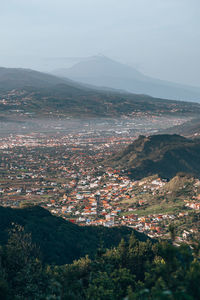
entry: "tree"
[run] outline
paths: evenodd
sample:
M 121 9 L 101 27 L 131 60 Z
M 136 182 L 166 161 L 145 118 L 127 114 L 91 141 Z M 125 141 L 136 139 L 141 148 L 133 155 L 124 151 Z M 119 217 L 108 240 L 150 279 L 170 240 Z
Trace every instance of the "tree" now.
M 168 228 L 169 230 L 171 241 L 174 242 L 176 237 L 176 230 L 175 226 L 171 223 Z
M 46 271 L 39 258 L 39 250 L 37 246 L 33 244 L 32 239 L 30 233 L 26 233 L 23 227 L 14 223 L 12 228 L 9 233 L 9 239 L 4 249 L 2 264 L 6 274 L 7 283 L 12 295 L 14 295 L 13 299 L 27 299 L 32 300 L 39 299 L 43 299 L 49 295 L 51 295 L 51 283 L 52 279 Z M 6 287 L 4 283 L 4 290 Z

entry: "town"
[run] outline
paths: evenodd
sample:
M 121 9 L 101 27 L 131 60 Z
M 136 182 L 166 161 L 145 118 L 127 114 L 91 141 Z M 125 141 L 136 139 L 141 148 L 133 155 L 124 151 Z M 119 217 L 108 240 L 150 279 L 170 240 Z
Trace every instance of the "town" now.
M 122 225 L 131 227 L 154 238 L 164 237 L 169 238 L 168 226 L 172 223 L 178 225 L 177 242 L 188 241 L 199 233 L 200 193 L 200 180 L 192 179 L 178 187 L 179 191 L 178 197 L 169 187 L 171 183 L 155 175 L 138 181 L 131 179 L 125 170 L 117 170 L 110 167 L 104 166 L 104 161 L 118 151 L 122 149 L 136 139 L 140 131 L 130 131 L 125 128 L 115 129 L 111 127 L 110 131 L 93 129 L 85 127 L 82 131 L 67 132 L 47 133 L 12 134 L 0 138 L 0 147 L 1 151 L 0 162 L 0 193 L 1 205 L 13 207 L 24 207 L 28 205 L 39 205 L 49 210 L 53 214 L 80 225 L 101 225 L 109 227 Z M 196 218 L 199 222 L 191 222 L 191 218 Z M 150 132 L 156 128 L 148 128 Z M 156 124 L 156 118 L 152 124 Z M 176 123 L 180 122 L 179 118 Z

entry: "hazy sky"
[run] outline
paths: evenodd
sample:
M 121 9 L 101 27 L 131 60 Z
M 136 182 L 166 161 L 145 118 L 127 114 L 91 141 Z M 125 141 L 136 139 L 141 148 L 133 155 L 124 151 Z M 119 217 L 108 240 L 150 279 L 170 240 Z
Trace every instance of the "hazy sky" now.
M 39 64 L 44 69 L 60 67 L 59 60 L 53 58 L 92 56 L 101 53 L 112 58 L 135 66 L 146 74 L 162 79 L 200 86 L 200 0 L 0 0 L 0 66 L 24 66 L 38 68 Z

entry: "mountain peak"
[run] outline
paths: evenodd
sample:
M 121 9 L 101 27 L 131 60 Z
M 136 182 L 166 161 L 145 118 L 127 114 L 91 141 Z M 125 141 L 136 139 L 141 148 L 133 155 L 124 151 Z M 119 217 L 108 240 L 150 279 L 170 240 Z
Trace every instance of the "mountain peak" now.
M 200 88 L 182 85 L 164 81 L 146 76 L 134 68 L 130 66 L 114 60 L 104 55 L 100 54 L 98 55 L 92 56 L 80 61 L 71 67 L 66 69 L 59 69 L 53 72 L 57 75 L 65 77 L 84 83 L 100 87 L 106 87 L 114 89 L 123 90 L 133 93 L 138 94 L 144 94 L 159 98 L 179 100 L 194 101 L 199 101 L 200 97 Z

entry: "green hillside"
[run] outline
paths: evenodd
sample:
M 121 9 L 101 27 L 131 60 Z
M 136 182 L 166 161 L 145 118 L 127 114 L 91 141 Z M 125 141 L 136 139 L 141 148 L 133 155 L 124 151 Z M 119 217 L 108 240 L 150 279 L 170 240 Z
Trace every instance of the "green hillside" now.
M 52 215 L 46 210 L 40 207 L 36 207 L 21 209 L 16 209 L 0 207 L 0 244 L 6 244 L 8 237 L 8 230 L 12 227 L 12 223 L 20 225 L 24 227 L 25 231 L 32 234 L 32 239 L 40 249 L 42 256 L 42 261 L 50 263 L 61 264 L 70 263 L 74 260 L 86 255 L 87 254 L 93 258 L 101 243 L 106 249 L 118 244 L 122 238 L 127 239 L 133 231 L 140 240 L 146 240 L 146 236 L 126 227 L 115 228 L 95 227 L 81 227 L 65 220 Z
M 194 241 L 191 249 L 189 245 L 183 244 L 178 247 L 173 245 L 177 230 L 175 226 L 171 224 L 169 228 L 171 235 L 171 241 L 167 242 L 159 241 L 153 244 L 149 239 L 145 242 L 140 241 L 133 233 L 126 242 L 123 238 L 119 244 L 111 249 L 99 248 L 93 260 L 87 256 L 76 261 L 71 264 L 59 266 L 46 265 L 39 258 L 37 248 L 32 242 L 31 236 L 25 232 L 22 227 L 15 227 L 11 234 L 7 243 L 2 247 L 0 247 L 0 298 L 4 300 L 41 300 L 45 299 L 68 300 L 120 300 L 124 299 L 131 300 L 172 300 L 197 300 L 200 296 L 199 280 L 200 280 L 199 245 L 198 241 Z M 46 251 L 50 250 L 46 247 Z

